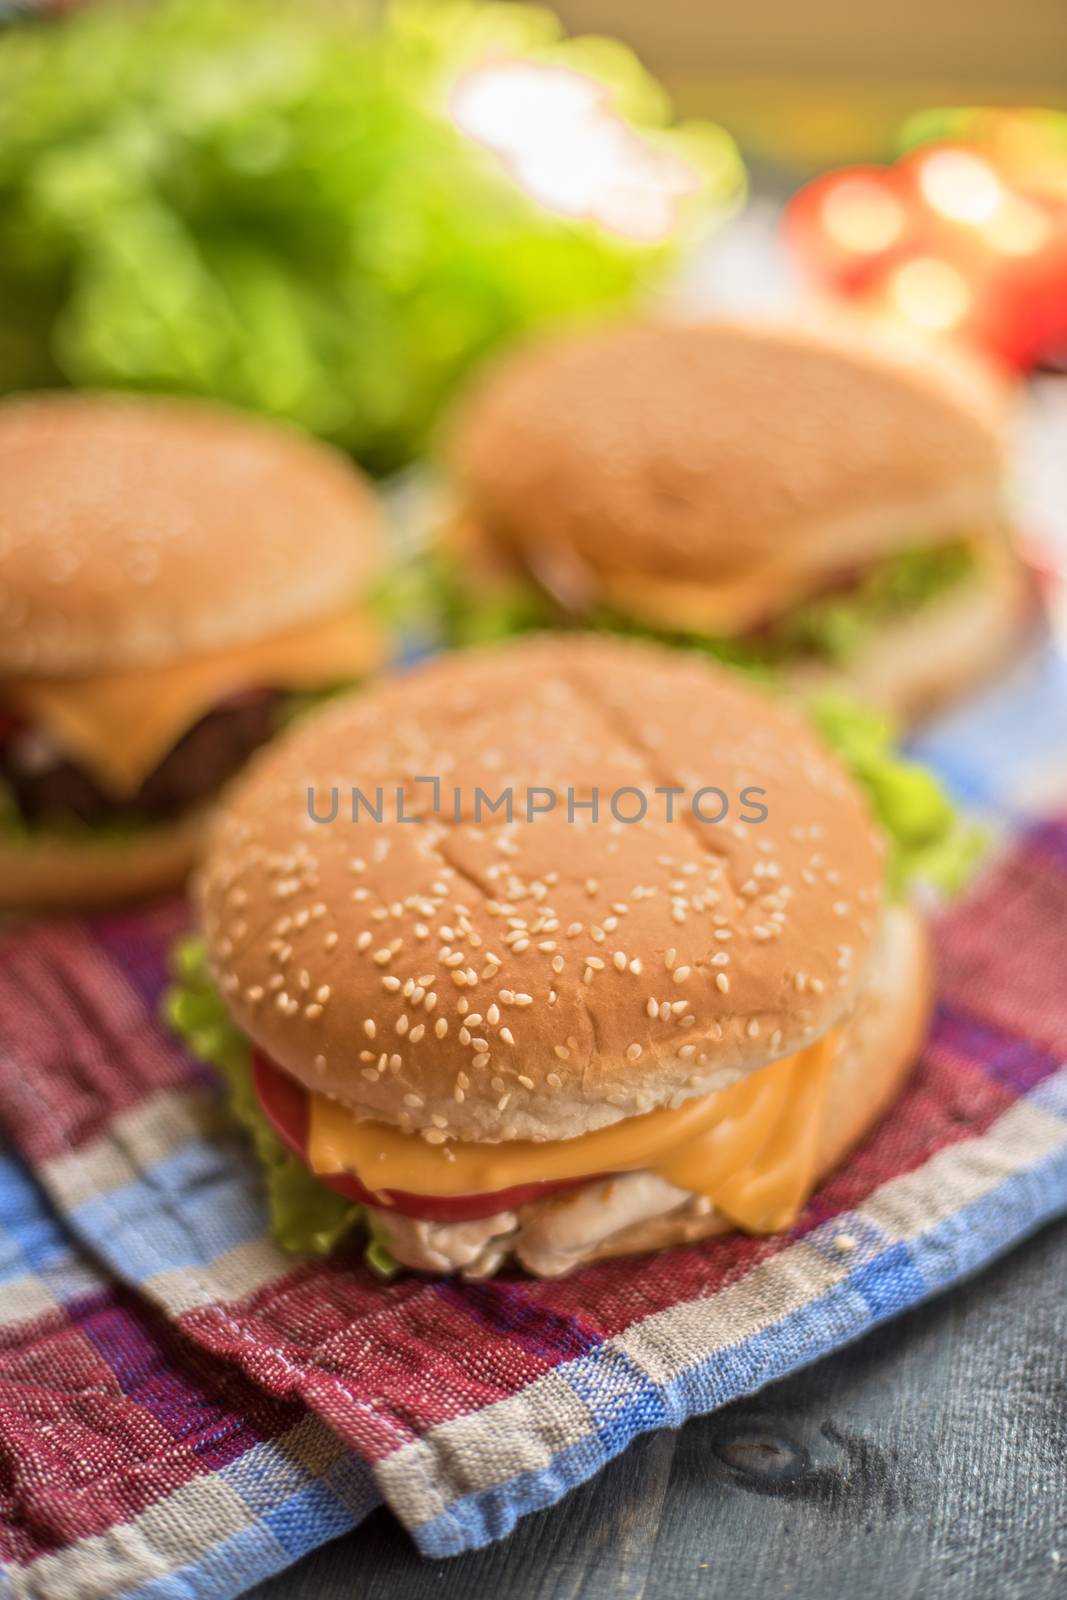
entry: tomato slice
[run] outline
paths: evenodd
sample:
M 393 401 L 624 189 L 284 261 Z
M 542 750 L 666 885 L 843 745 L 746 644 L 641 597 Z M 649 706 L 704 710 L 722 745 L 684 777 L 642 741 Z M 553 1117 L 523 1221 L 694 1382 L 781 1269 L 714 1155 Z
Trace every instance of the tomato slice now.
M 515 1208 L 557 1192 L 579 1187 L 590 1179 L 579 1178 L 524 1185 L 496 1192 L 456 1196 L 435 1196 L 388 1190 L 370 1192 L 352 1173 L 317 1175 L 318 1180 L 355 1202 L 390 1208 L 413 1218 L 444 1222 L 472 1220 Z M 301 1160 L 307 1163 L 308 1113 L 308 1092 L 258 1050 L 253 1056 L 253 1082 L 260 1105 L 269 1123 L 288 1149 Z

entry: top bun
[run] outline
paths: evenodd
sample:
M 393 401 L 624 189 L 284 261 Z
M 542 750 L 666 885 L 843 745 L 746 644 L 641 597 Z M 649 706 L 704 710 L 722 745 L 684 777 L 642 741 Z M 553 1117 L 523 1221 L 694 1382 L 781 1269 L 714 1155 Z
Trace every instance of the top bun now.
M 883 840 L 851 778 L 797 715 L 707 662 L 645 644 L 570 635 L 448 657 L 325 709 L 255 760 L 215 820 L 199 885 L 205 936 L 224 997 L 241 1027 L 292 1076 L 369 1116 L 429 1134 L 488 1140 L 568 1137 L 715 1087 L 809 1043 L 834 1023 L 854 997 L 882 918 Z M 730 809 L 724 823 L 696 822 L 688 797 L 710 784 L 725 792 Z M 610 796 L 629 785 L 647 798 L 647 820 L 627 825 L 611 814 Z M 474 810 L 477 786 L 494 798 L 512 785 L 516 820 Z M 418 825 L 396 819 L 396 786 L 402 787 L 407 818 L 432 809 L 428 777 L 441 779 L 440 814 Z M 373 802 L 383 785 L 383 821 L 350 820 L 353 785 Z M 524 795 L 531 786 L 559 793 L 557 809 L 526 822 Z M 765 821 L 744 823 L 741 789 L 764 790 Z M 600 821 L 565 807 L 568 786 L 580 800 L 600 788 Z M 319 815 L 328 816 L 338 786 L 337 819 L 316 823 L 308 813 L 309 786 Z M 683 786 L 669 823 L 663 785 Z M 636 815 L 641 797 L 620 797 L 620 815 Z M 705 796 L 700 808 L 713 816 L 722 803 Z
M 462 407 L 454 437 L 454 462 L 464 503 L 480 529 L 543 565 L 555 550 L 603 578 L 629 578 L 640 614 L 644 578 L 675 584 L 721 585 L 757 569 L 823 571 L 986 524 L 998 516 L 1003 470 L 1001 405 L 987 376 L 956 359 L 888 341 L 868 329 L 805 329 L 731 323 L 628 323 L 554 337 L 493 364 Z
M 147 398 L 57 393 L 19 399 L 0 405 L 0 671 L 12 675 L 83 675 L 155 665 L 264 637 L 333 610 L 363 587 L 382 559 L 375 503 L 361 476 L 336 453 L 283 427 L 214 407 Z

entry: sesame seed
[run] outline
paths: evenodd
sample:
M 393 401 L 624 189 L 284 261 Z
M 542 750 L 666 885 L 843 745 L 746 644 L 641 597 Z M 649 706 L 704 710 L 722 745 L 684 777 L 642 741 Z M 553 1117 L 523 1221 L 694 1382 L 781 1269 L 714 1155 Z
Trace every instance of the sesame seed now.
M 433 1127 L 421 1130 L 422 1136 L 426 1142 L 432 1145 L 440 1145 L 445 1142 L 447 1135 L 438 1128 Z
M 613 963 L 616 969 L 620 971 L 625 971 L 627 964 L 627 958 L 624 952 L 620 951 L 616 951 L 613 956 Z
M 531 1091 L 535 1088 L 534 1080 L 527 1076 L 520 1074 L 517 1081 L 526 1089 Z
M 730 985 L 729 979 L 725 973 L 720 971 L 716 975 L 716 986 L 719 991 L 725 994 L 729 992 Z
M 571 1053 L 569 1048 L 565 1045 L 557 1043 L 554 1047 L 554 1052 L 557 1057 L 562 1060 L 568 1060 Z
M 403 1097 L 403 1103 L 412 1108 L 420 1108 L 423 1104 L 423 1100 L 416 1094 L 412 1092 L 406 1092 Z
M 376 1024 L 373 1019 L 369 1018 L 363 1022 L 363 1028 L 366 1035 L 369 1039 L 374 1039 L 376 1035 Z
M 546 1075 L 546 1081 L 552 1088 L 558 1088 L 562 1086 L 562 1080 L 556 1072 L 551 1072 Z
M 313 1002 L 306 1006 L 304 1012 L 305 1017 L 310 1020 L 315 1020 L 323 1014 L 323 1008 L 320 1004 Z
M 674 969 L 673 976 L 673 981 L 677 984 L 683 983 L 690 975 L 691 969 L 687 964 Z
M 479 1071 L 489 1065 L 490 1057 L 487 1052 L 481 1052 L 472 1057 L 472 1066 Z
M 435 1034 L 438 1039 L 444 1038 L 448 1031 L 448 1022 L 444 1017 L 440 1017 L 435 1024 L 434 1030 Z
M 509 1046 L 513 1046 L 515 1042 L 514 1037 L 510 1029 L 505 1027 L 500 1030 L 499 1038 Z
M 749 1038 L 756 1038 L 759 1034 L 760 1030 L 758 1020 L 751 1017 L 746 1026 L 746 1033 Z
M 410 1030 L 408 1037 L 411 1043 L 418 1043 L 423 1038 L 425 1031 L 425 1024 L 419 1023 Z
M 627 1048 L 626 1052 L 627 1058 L 631 1061 L 637 1061 L 643 1053 L 643 1048 L 639 1043 L 633 1042 Z
M 382 987 L 391 992 L 398 992 L 401 986 L 400 980 L 393 975 L 386 975 L 382 980 Z
M 634 975 L 640 975 L 642 971 L 642 964 L 639 957 L 634 957 L 629 963 L 629 971 Z
M 382 947 L 374 953 L 373 959 L 376 964 L 381 965 L 386 965 L 391 961 L 393 953 L 388 947 Z

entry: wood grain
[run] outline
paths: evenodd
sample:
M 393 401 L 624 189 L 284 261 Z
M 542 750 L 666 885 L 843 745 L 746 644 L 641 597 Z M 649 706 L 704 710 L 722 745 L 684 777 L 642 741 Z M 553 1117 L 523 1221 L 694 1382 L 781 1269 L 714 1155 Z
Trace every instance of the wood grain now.
M 1050 1600 L 1067 1595 L 1067 1224 L 1059 1222 L 969 1284 L 891 1323 L 836 1356 L 679 1431 L 646 1437 L 560 1505 L 526 1519 L 506 1541 L 445 1563 L 422 1560 L 388 1513 L 380 1510 L 359 1529 L 252 1592 L 257 1600 L 489 1600 L 709 1600 Z

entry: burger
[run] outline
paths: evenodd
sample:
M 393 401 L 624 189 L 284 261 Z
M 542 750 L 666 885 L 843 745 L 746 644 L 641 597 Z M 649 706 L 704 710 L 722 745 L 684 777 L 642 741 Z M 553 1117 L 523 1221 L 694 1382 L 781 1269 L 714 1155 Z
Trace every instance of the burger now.
M 451 443 L 457 505 L 442 542 L 445 607 L 458 639 L 569 619 L 694 646 L 740 665 L 772 670 L 806 687 L 845 683 L 865 700 L 911 721 L 963 693 L 998 666 L 1017 643 L 1031 612 L 1030 590 L 1011 545 L 1004 504 L 1003 404 L 986 374 L 947 354 L 893 344 L 870 332 L 716 323 L 695 325 L 622 324 L 556 337 L 506 357 L 486 372 L 457 417 Z
M 181 950 L 167 1015 L 196 1053 L 224 1067 L 235 1104 L 268 1168 L 278 1236 L 296 1248 L 329 1249 L 360 1219 L 374 1265 L 484 1278 L 508 1262 L 547 1278 L 602 1257 L 649 1251 L 738 1228 L 762 1235 L 791 1227 L 816 1186 L 893 1102 L 921 1048 L 931 1009 L 931 961 L 923 916 L 897 892 L 915 848 L 943 837 L 950 815 L 933 781 L 885 755 L 880 776 L 868 751 L 863 785 L 804 718 L 714 663 L 643 643 L 572 633 L 456 653 L 315 713 L 253 762 L 215 816 L 197 884 L 202 936 Z
M 305 699 L 359 679 L 383 657 L 382 639 L 364 596 L 383 559 L 375 503 L 359 475 L 338 456 L 286 430 L 212 408 L 159 400 L 56 393 L 0 405 L 0 903 L 7 906 L 108 900 L 161 888 L 182 878 L 193 858 L 206 809 L 252 751 L 271 737 Z

